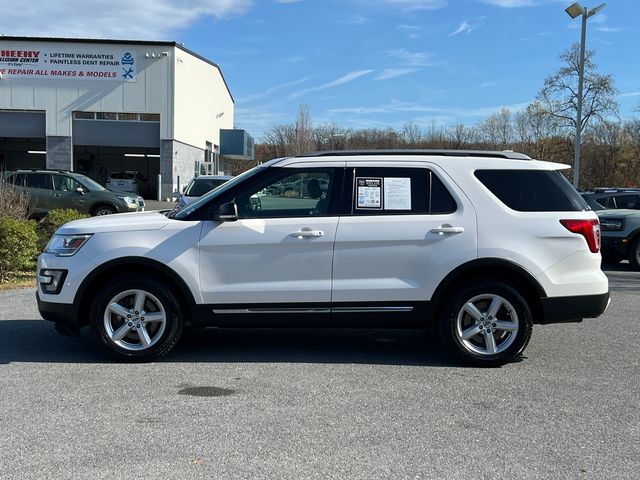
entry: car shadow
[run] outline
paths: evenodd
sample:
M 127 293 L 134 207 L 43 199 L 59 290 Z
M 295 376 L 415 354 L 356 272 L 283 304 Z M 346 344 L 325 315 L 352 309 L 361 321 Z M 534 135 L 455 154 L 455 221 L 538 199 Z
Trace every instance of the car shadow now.
M 288 329 L 213 329 L 187 330 L 178 344 L 162 361 L 171 363 L 192 362 L 230 363 L 306 363 L 400 365 L 445 367 L 458 365 L 445 352 L 435 331 L 407 330 Z M 0 320 L 0 364 L 19 362 L 64 363 L 117 363 L 105 354 L 87 329 L 83 329 L 81 338 L 66 337 L 57 333 L 49 322 L 41 320 Z

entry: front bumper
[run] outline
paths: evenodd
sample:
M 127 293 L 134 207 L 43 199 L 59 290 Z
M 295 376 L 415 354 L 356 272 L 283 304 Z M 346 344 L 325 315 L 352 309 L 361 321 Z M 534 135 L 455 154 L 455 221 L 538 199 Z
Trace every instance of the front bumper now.
M 70 304 L 47 302 L 41 300 L 38 292 L 36 292 L 37 303 L 39 312 L 43 319 L 54 322 L 58 331 L 62 333 L 75 336 L 79 335 L 80 329 L 78 318 L 78 307 L 74 304 Z
M 539 323 L 545 324 L 571 322 L 580 322 L 584 318 L 595 318 L 602 314 L 608 306 L 610 301 L 610 295 L 608 291 L 607 293 L 596 295 L 592 295 L 561 297 L 546 297 L 541 299 L 543 312 L 543 317 Z

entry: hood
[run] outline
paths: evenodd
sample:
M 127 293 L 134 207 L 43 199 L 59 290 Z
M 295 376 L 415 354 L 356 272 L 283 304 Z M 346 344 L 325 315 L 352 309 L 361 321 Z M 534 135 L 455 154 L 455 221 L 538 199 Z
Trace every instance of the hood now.
M 71 221 L 65 224 L 58 229 L 57 234 L 78 234 L 95 233 L 154 230 L 163 228 L 170 220 L 164 215 L 156 211 L 151 211 L 147 212 L 142 212 L 126 213 L 92 217 L 90 218 Z

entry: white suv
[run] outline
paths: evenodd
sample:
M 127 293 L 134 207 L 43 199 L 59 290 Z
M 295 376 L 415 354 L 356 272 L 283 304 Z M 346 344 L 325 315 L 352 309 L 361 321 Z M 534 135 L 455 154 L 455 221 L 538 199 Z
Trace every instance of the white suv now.
M 523 352 L 530 338 L 533 324 L 575 321 L 600 315 L 609 304 L 608 281 L 601 268 L 599 219 L 559 171 L 567 166 L 534 160 L 522 154 L 489 151 L 392 151 L 324 152 L 273 160 L 238 176 L 180 211 L 133 213 L 70 222 L 57 231 L 38 260 L 38 304 L 41 315 L 69 334 L 89 324 L 100 342 L 115 357 L 127 360 L 153 360 L 171 351 L 185 327 L 312 326 L 422 327 L 437 324 L 448 350 L 466 362 L 489 366 L 504 364 Z M 307 195 L 279 195 L 273 186 L 297 182 L 307 184 Z M 260 197 L 260 209 L 251 199 Z

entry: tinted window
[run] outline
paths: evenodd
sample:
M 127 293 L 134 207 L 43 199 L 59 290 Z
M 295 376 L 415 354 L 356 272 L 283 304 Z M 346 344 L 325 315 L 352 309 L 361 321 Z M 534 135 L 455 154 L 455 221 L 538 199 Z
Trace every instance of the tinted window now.
M 455 211 L 457 207 L 456 202 L 439 178 L 429 170 L 424 168 L 407 168 L 370 167 L 355 169 L 354 190 L 352 196 L 352 214 L 357 215 L 391 215 L 414 214 L 432 214 L 451 213 Z
M 558 171 L 522 170 L 477 170 L 475 175 L 495 196 L 511 209 L 519 211 L 580 211 L 589 209 L 588 205 L 563 175 Z
M 52 188 L 51 174 L 47 173 L 27 173 L 26 176 L 26 187 L 32 188 L 45 189 L 51 190 Z
M 20 186 L 24 186 L 24 183 L 25 175 L 20 173 L 21 174 L 14 174 L 8 177 L 7 176 L 6 182 L 15 185 Z
M 61 175 L 53 175 L 54 186 L 54 190 L 59 191 L 65 191 L 74 192 L 76 189 L 82 187 L 79 183 L 72 178 Z
M 226 182 L 226 180 L 220 179 L 205 179 L 197 178 L 192 180 L 186 188 L 184 193 L 186 196 L 199 197 Z
M 630 209 L 640 209 L 640 195 L 616 195 L 615 198 L 617 208 Z
M 267 218 L 320 216 L 327 215 L 334 175 L 333 169 L 320 169 L 314 170 L 284 169 L 281 174 L 240 193 L 235 197 L 239 218 Z

